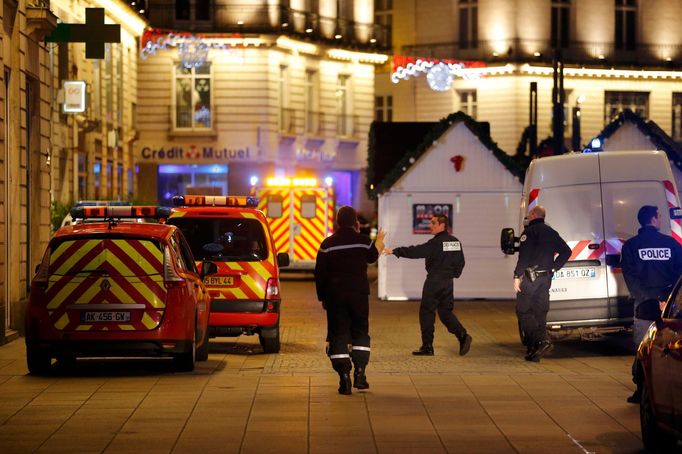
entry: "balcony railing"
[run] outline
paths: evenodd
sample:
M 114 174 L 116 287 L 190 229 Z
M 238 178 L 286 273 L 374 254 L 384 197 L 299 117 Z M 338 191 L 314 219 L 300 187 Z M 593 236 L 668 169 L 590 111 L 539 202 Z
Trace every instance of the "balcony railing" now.
M 535 40 L 515 39 L 504 42 L 496 41 L 477 41 L 475 48 L 471 42 L 463 43 L 456 42 L 403 46 L 400 51 L 402 55 L 455 60 L 480 60 L 488 62 L 551 62 L 554 55 L 553 41 L 549 40 Z M 679 67 L 682 60 L 682 45 L 638 44 L 632 49 L 620 49 L 612 42 L 597 42 L 571 41 L 561 48 L 562 60 L 568 64 L 624 65 L 638 67 L 648 66 L 661 67 Z
M 280 132 L 288 134 L 296 134 L 296 112 L 294 109 L 286 108 L 281 108 L 279 122 Z
M 359 134 L 359 115 L 337 115 L 337 129 L 336 131 L 337 137 L 348 138 L 356 138 Z
M 210 28 L 212 32 L 254 34 L 280 33 L 301 38 L 334 43 L 341 45 L 369 49 L 385 50 L 391 47 L 388 39 L 390 35 L 390 29 L 382 25 L 371 23 L 361 23 L 343 18 L 326 17 L 310 12 L 288 8 L 278 5 L 232 5 L 218 4 L 213 7 L 212 22 Z M 170 23 L 158 23 L 159 27 L 171 27 L 175 26 L 172 16 L 164 16 Z
M 306 135 L 318 136 L 323 135 L 324 113 L 320 112 L 308 111 L 304 111 L 305 129 Z

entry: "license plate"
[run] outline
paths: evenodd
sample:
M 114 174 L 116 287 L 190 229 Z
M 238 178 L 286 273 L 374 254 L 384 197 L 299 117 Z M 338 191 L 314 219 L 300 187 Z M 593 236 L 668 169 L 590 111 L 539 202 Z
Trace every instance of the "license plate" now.
M 575 268 L 564 268 L 559 270 L 554 273 L 553 280 L 566 279 L 592 279 L 596 278 L 596 267 L 577 267 Z
M 81 322 L 129 322 L 131 319 L 131 312 L 115 311 L 107 311 L 105 312 L 81 312 Z
M 204 278 L 204 284 L 210 286 L 229 286 L 234 285 L 234 276 L 209 276 Z

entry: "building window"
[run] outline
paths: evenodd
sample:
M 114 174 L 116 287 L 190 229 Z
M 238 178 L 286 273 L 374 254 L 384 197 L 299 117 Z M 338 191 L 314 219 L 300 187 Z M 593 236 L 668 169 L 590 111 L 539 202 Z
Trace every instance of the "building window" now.
M 336 97 L 337 127 L 337 133 L 341 136 L 348 136 L 352 134 L 352 126 L 351 117 L 349 113 L 348 97 L 349 99 L 348 89 L 350 75 L 338 75 L 336 89 L 335 93 Z
M 375 121 L 380 122 L 392 122 L 392 115 L 393 105 L 392 96 L 375 96 Z
M 375 18 L 374 24 L 379 27 L 375 27 L 375 35 L 373 36 L 383 47 L 392 47 L 392 15 L 393 13 L 392 8 L 393 0 L 375 0 L 374 4 Z
M 476 120 L 477 114 L 477 92 L 474 88 L 474 90 L 458 90 L 458 92 L 460 103 L 460 111 L 465 113 L 472 118 Z
M 637 4 L 636 0 L 615 0 L 615 45 L 617 50 L 634 50 L 636 46 L 636 38 Z
M 210 20 L 210 0 L 195 0 L 195 20 L 200 21 L 206 21 Z
M 605 91 L 605 114 L 604 123 L 608 124 L 621 112 L 625 109 L 629 109 L 636 113 L 644 119 L 648 119 L 649 105 L 649 92 L 627 92 Z
M 100 190 L 101 188 L 102 163 L 102 158 L 96 158 L 93 166 L 94 188 L 94 196 L 96 200 L 100 200 L 101 198 Z
M 289 89 L 290 85 L 289 76 L 289 68 L 283 65 L 279 67 L 278 84 L 279 123 L 280 131 L 288 133 L 293 133 L 295 129 L 294 116 L 295 113 L 293 109 L 289 108 Z
M 189 69 L 180 64 L 176 64 L 175 77 L 175 129 L 210 129 L 212 125 L 212 94 L 211 67 L 210 62 L 206 62 L 198 67 Z
M 552 48 L 566 48 L 569 46 L 570 34 L 570 0 L 552 0 L 551 13 L 551 42 Z
M 190 20 L 190 0 L 175 0 L 175 20 Z
M 672 139 L 678 142 L 682 142 L 682 93 L 673 93 L 672 110 Z
M 459 0 L 459 45 L 461 49 L 474 49 L 478 47 L 477 0 Z
M 304 82 L 304 103 L 305 129 L 306 133 L 313 134 L 319 134 L 320 130 L 320 115 L 317 110 L 318 106 L 318 85 L 317 72 L 313 70 L 306 70 Z
M 82 200 L 83 199 L 87 199 L 87 184 L 88 172 L 87 157 L 86 153 L 82 152 L 77 152 L 77 165 L 78 191 L 77 198 Z

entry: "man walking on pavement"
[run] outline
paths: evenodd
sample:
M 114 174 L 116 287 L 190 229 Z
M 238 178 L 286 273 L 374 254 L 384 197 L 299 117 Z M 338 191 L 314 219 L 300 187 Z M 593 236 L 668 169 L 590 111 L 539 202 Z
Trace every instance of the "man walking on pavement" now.
M 336 232 L 321 243 L 316 259 L 315 274 L 317 296 L 325 308 L 327 313 L 330 346 L 328 353 L 334 369 L 340 376 L 339 394 L 352 394 L 352 388 L 365 389 L 369 388 L 365 372 L 370 356 L 369 316 L 369 283 L 367 273 L 367 264 L 375 262 L 384 246 L 383 239 L 385 234 L 382 230 L 377 234 L 376 243 L 367 236 L 359 233 L 359 225 L 356 212 L 351 206 L 343 206 L 337 211 L 336 221 L 338 228 Z M 354 379 L 351 385 L 350 372 L 354 365 Z M 348 352 L 348 340 L 352 341 L 352 351 Z
M 539 362 L 542 357 L 552 349 L 552 343 L 547 339 L 546 326 L 546 321 L 549 308 L 549 294 L 553 273 L 560 269 L 570 257 L 572 252 L 570 248 L 555 230 L 545 223 L 545 209 L 541 206 L 536 206 L 529 211 L 526 219 L 528 223 L 520 237 L 518 262 L 514 271 L 514 287 L 517 297 L 516 311 L 523 344 L 527 347 L 525 359 L 528 361 Z
M 637 307 L 648 300 L 658 300 L 660 310 L 672 287 L 682 273 L 682 246 L 670 236 L 660 233 L 661 220 L 656 206 L 644 205 L 638 211 L 637 219 L 641 226 L 637 234 L 624 243 L 621 252 L 621 264 L 623 276 L 631 296 L 634 300 L 635 312 L 633 331 L 633 340 L 636 346 L 641 342 L 652 320 L 637 319 Z M 637 390 L 626 400 L 631 403 L 639 403 L 641 399 L 641 384 L 638 372 L 637 362 L 635 358 L 632 369 L 633 381 L 637 386 Z
M 436 312 L 448 331 L 456 336 L 459 340 L 460 345 L 459 354 L 463 356 L 469 351 L 472 342 L 472 338 L 454 314 L 453 278 L 458 278 L 461 274 L 465 264 L 461 241 L 447 232 L 449 222 L 447 216 L 441 214 L 432 216 L 429 232 L 435 236 L 425 243 L 414 246 L 390 248 L 385 248 L 384 253 L 395 256 L 415 259 L 424 257 L 427 276 L 423 288 L 419 314 L 422 342 L 422 346 L 412 354 L 423 356 L 434 356 L 433 344 Z

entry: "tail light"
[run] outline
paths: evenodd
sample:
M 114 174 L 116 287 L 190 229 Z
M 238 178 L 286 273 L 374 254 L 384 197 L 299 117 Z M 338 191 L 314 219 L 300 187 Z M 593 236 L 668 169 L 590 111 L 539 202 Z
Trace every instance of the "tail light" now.
M 50 248 L 48 248 L 37 270 L 37 272 L 32 281 L 37 284 L 44 289 L 47 287 L 49 280 L 49 268 Z
M 266 300 L 270 301 L 273 300 L 279 300 L 280 298 L 279 284 L 277 280 L 273 278 L 270 278 L 267 283 L 266 290 Z
M 170 248 L 166 246 L 164 253 L 164 283 L 166 288 L 181 287 L 185 287 L 187 284 L 186 280 L 176 272 L 173 266 L 173 257 Z

